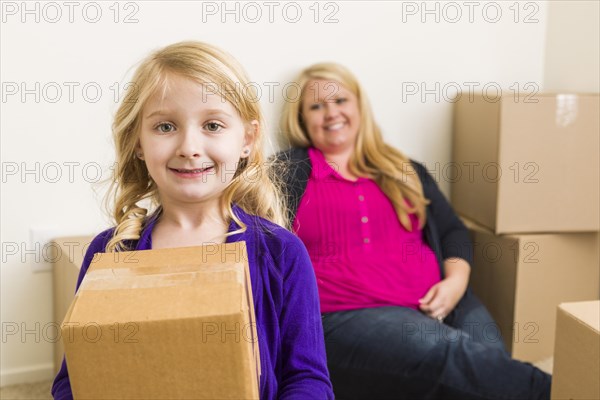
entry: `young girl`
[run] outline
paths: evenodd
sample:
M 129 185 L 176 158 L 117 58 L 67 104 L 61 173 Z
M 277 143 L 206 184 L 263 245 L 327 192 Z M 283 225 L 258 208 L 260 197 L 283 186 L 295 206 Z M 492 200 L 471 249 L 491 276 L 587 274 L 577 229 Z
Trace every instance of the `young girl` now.
M 77 285 L 82 281 L 95 253 L 191 246 L 246 240 L 261 359 L 260 399 L 290 398 L 327 399 L 334 398 L 327 370 L 317 289 L 313 270 L 305 248 L 296 236 L 270 221 L 285 224 L 280 198 L 265 168 L 265 161 L 261 153 L 262 135 L 262 119 L 258 101 L 241 67 L 231 56 L 212 46 L 197 42 L 183 42 L 168 46 L 145 59 L 134 74 L 133 82 L 117 112 L 113 128 L 119 168 L 115 172 L 111 188 L 116 226 L 99 234 L 92 242 L 84 259 Z M 73 398 L 65 360 L 53 384 L 52 393 L 55 399 Z M 147 216 L 148 210 L 139 204 L 144 200 L 151 200 L 153 212 Z

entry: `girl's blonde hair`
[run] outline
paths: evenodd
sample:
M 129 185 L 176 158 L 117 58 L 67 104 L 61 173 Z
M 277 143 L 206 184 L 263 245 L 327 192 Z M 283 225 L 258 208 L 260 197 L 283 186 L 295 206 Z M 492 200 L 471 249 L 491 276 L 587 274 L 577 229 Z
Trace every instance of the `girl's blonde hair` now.
M 262 152 L 264 122 L 257 94 L 239 63 L 230 54 L 203 42 L 188 41 L 170 45 L 155 52 L 141 62 L 134 75 L 122 102 L 117 110 L 113 126 L 113 138 L 115 143 L 117 164 L 106 200 L 112 207 L 111 213 L 116 225 L 112 239 L 108 242 L 105 251 L 109 252 L 132 249 L 132 241 L 139 239 L 149 210 L 138 204 L 145 200 L 150 200 L 150 206 L 158 215 L 162 210 L 159 202 L 157 186 L 148 173 L 145 162 L 136 157 L 135 151 L 138 144 L 143 109 L 149 98 L 159 90 L 164 90 L 169 75 L 176 75 L 188 78 L 201 84 L 213 94 L 217 94 L 233 105 L 246 125 L 257 119 L 260 128 L 255 133 L 250 155 L 240 161 L 233 178 L 222 194 L 220 201 L 221 214 L 225 221 L 233 220 L 242 228 L 227 235 L 244 231 L 246 227 L 232 211 L 232 202 L 248 213 L 268 219 L 281 225 L 287 225 L 281 196 L 265 169 L 267 164 Z
M 302 89 L 300 99 L 286 102 L 283 113 L 282 129 L 291 146 L 305 148 L 312 145 L 303 120 L 302 105 L 308 82 L 315 80 L 334 81 L 342 85 L 350 91 L 357 97 L 361 121 L 353 153 L 349 162 L 349 170 L 357 176 L 372 178 L 392 202 L 401 223 L 407 230 L 412 230 L 411 222 L 408 214 L 416 213 L 421 228 L 425 225 L 426 217 L 426 206 L 429 202 L 424 196 L 421 182 L 410 160 L 401 152 L 385 143 L 380 130 L 375 121 L 367 97 L 355 76 L 347 68 L 335 63 L 319 63 L 304 69 L 294 81 Z

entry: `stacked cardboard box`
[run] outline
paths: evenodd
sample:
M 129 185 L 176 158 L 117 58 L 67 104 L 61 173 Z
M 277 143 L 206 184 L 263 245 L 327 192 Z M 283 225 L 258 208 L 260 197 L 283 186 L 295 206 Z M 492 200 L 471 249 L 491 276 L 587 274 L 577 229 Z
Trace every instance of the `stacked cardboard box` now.
M 547 234 L 514 234 L 498 235 L 468 219 L 462 218 L 470 231 L 474 249 L 474 263 L 471 275 L 471 287 L 486 306 L 498 324 L 507 348 L 515 358 L 531 362 L 535 362 L 551 356 L 554 348 L 556 308 L 562 302 L 580 301 L 598 298 L 600 283 L 598 234 L 591 233 Z
M 53 247 L 57 249 L 57 254 L 53 261 L 53 279 L 54 301 L 54 320 L 56 324 L 61 324 L 74 297 L 75 293 L 76 284 L 85 253 L 86 249 L 93 238 L 92 236 L 79 236 L 77 237 L 70 237 L 58 238 L 53 241 Z M 61 340 L 56 340 L 54 344 L 54 361 L 55 373 L 58 373 L 64 356 L 64 348 Z
M 558 308 L 557 313 L 556 337 L 553 381 L 551 399 L 600 399 L 600 301 L 585 302 L 561 304 Z
M 555 310 L 559 303 L 598 299 L 600 289 L 598 231 L 600 227 L 599 162 L 600 103 L 598 95 L 569 95 L 503 96 L 498 99 L 463 95 L 456 104 L 453 143 L 453 169 L 455 173 L 451 178 L 451 200 L 454 208 L 466 221 L 475 244 L 471 283 L 474 292 L 480 297 L 500 326 L 506 343 L 514 358 L 534 362 L 552 356 L 554 347 Z

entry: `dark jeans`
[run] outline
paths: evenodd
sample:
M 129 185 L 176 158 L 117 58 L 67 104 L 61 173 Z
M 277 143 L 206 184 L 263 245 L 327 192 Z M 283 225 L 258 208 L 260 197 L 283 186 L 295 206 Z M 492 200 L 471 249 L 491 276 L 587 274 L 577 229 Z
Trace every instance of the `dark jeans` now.
M 511 359 L 504 346 L 497 326 L 485 308 L 469 289 L 455 309 L 442 323 L 428 317 L 418 311 L 404 307 L 379 307 L 322 314 L 329 370 L 337 399 L 458 399 L 550 399 L 551 376 L 529 364 Z

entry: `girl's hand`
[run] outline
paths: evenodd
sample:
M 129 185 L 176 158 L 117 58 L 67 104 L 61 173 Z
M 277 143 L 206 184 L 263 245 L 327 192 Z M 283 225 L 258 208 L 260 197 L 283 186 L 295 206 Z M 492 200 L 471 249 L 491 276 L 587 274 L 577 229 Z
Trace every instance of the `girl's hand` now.
M 419 300 L 421 311 L 427 315 L 440 321 L 448 315 L 455 307 L 465 293 L 468 283 L 470 267 L 466 261 L 458 258 L 444 260 L 444 266 L 446 278 L 431 287 L 424 297 Z

